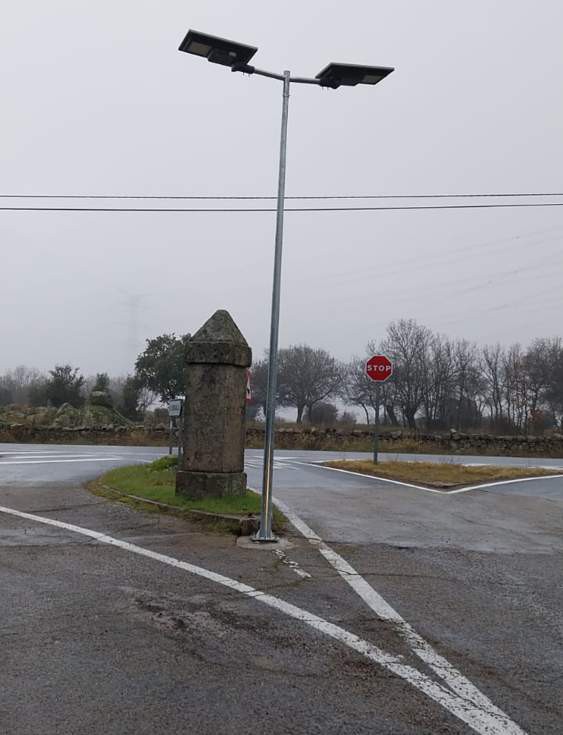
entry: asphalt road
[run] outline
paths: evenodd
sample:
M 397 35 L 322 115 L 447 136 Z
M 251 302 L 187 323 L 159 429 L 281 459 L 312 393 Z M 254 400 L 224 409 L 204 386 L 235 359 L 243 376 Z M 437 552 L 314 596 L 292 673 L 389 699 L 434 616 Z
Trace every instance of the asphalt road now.
M 97 733 L 235 733 L 243 729 L 258 733 L 562 733 L 563 716 L 562 575 L 563 563 L 563 477 L 505 484 L 454 494 L 433 492 L 319 468 L 320 453 L 279 452 L 275 469 L 275 494 L 296 516 L 289 547 L 250 549 L 238 547 L 232 537 L 204 534 L 196 527 L 174 518 L 142 512 L 92 496 L 81 485 L 110 467 L 153 459 L 164 450 L 142 448 L 24 445 L 0 445 L 0 633 L 3 655 L 0 670 L 0 733 L 14 735 Z M 449 457 L 453 461 L 563 466 L 563 461 Z M 247 451 L 249 485 L 260 487 L 261 452 Z

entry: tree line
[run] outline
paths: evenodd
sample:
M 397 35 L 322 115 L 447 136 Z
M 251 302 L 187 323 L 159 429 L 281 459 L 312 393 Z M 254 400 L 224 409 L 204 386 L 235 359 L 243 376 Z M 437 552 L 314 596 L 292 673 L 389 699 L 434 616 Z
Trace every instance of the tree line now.
M 360 410 L 366 423 L 372 423 L 377 409 L 383 422 L 412 429 L 484 429 L 500 432 L 540 432 L 549 428 L 563 428 L 563 343 L 559 337 L 535 339 L 526 349 L 517 343 L 504 348 L 499 344 L 481 347 L 464 339 L 449 339 L 410 319 L 403 319 L 390 323 L 382 339 L 368 342 L 363 356 L 357 356 L 347 363 L 340 362 L 324 350 L 299 345 L 280 350 L 277 399 L 278 405 L 296 408 L 296 422 L 319 422 L 320 415 L 335 417 L 335 401 Z M 367 357 L 377 353 L 386 354 L 394 363 L 393 377 L 380 388 L 381 405 L 377 408 L 375 384 L 364 374 Z M 267 378 L 267 355 L 253 366 L 253 386 L 256 405 L 264 406 Z M 346 411 L 341 420 L 350 420 Z
M 481 346 L 463 339 L 449 339 L 410 319 L 390 323 L 383 338 L 366 343 L 365 353 L 346 363 L 338 360 L 327 351 L 304 344 L 281 349 L 279 355 L 277 406 L 295 409 L 297 423 L 325 424 L 354 423 L 358 415 L 368 424 L 373 422 L 376 410 L 380 411 L 380 420 L 388 425 L 430 430 L 455 428 L 507 432 L 539 432 L 552 428 L 563 428 L 563 342 L 559 337 L 535 339 L 527 348 L 517 344 L 505 347 L 500 344 Z M 147 341 L 145 349 L 136 359 L 134 374 L 111 379 L 105 372 L 87 379 L 70 365 L 58 365 L 47 374 L 21 366 L 0 376 L 0 405 L 15 404 L 37 406 L 70 404 L 78 407 L 87 400 L 114 408 L 133 420 L 138 420 L 154 402 L 166 403 L 183 392 L 183 357 L 188 335 L 165 334 Z M 260 419 L 263 415 L 267 386 L 268 354 L 252 366 L 252 399 L 247 408 L 249 419 Z M 377 407 L 375 385 L 364 373 L 367 356 L 382 352 L 392 359 L 395 368 L 392 378 L 380 388 L 381 403 Z
M 85 377 L 81 374 L 79 368 L 75 368 L 70 365 L 56 365 L 53 369 L 45 373 L 22 365 L 0 376 L 0 407 L 9 405 L 35 407 L 49 406 L 57 408 L 67 403 L 78 409 L 87 402 L 96 405 L 115 409 L 131 420 L 136 420 L 142 416 L 144 395 L 133 376 L 117 377 L 112 378 L 106 373 L 99 373 L 95 376 Z
M 106 373 L 100 373 L 86 378 L 78 368 L 68 365 L 57 365 L 45 373 L 33 368 L 19 366 L 0 375 L 0 407 L 11 405 L 35 407 L 49 406 L 57 408 L 67 403 L 78 409 L 87 403 L 113 409 L 133 421 L 140 420 L 148 409 L 157 402 L 165 403 L 183 392 L 183 357 L 185 344 L 190 335 L 178 337 L 173 334 L 166 334 L 147 340 L 145 350 L 137 357 L 134 373 L 125 376 L 111 377 Z

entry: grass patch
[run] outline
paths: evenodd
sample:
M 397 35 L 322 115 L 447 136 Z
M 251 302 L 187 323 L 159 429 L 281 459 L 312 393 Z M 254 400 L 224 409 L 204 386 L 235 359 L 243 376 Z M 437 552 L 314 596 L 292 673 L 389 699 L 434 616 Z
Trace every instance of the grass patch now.
M 387 461 L 376 464 L 371 461 L 361 460 L 326 461 L 325 466 L 391 479 L 423 485 L 435 488 L 449 489 L 482 483 L 531 477 L 538 477 L 559 474 L 563 474 L 563 470 L 559 471 L 536 468 L 528 468 L 506 467 L 489 465 L 483 466 L 465 466 L 451 462 L 447 463 Z
M 177 457 L 163 457 L 147 465 L 122 467 L 111 470 L 103 475 L 95 484 L 94 491 L 103 494 L 104 487 L 116 492 L 166 504 L 182 511 L 202 511 L 206 513 L 241 517 L 260 514 L 261 496 L 248 490 L 245 495 L 239 496 L 211 497 L 192 500 L 175 494 L 175 486 Z M 274 526 L 279 530 L 284 529 L 286 518 L 278 509 L 274 508 Z

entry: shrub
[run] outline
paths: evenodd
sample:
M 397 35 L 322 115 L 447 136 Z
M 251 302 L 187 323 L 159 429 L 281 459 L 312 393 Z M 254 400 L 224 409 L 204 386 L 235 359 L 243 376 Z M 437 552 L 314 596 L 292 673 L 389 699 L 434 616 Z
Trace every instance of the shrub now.
M 161 471 L 169 469 L 176 468 L 178 463 L 178 456 L 165 456 L 153 461 L 149 466 L 150 471 Z

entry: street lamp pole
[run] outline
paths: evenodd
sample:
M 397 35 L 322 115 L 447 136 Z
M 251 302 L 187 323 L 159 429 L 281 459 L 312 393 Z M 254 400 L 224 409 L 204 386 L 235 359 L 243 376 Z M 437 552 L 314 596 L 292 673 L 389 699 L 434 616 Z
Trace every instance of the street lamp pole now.
M 272 493 L 274 446 L 275 412 L 277 389 L 278 355 L 281 276 L 283 241 L 284 207 L 286 170 L 287 132 L 290 89 L 290 72 L 286 70 L 283 75 L 283 93 L 280 146 L 275 243 L 274 268 L 272 294 L 271 319 L 266 406 L 266 418 L 260 527 L 255 537 L 255 541 L 268 542 L 277 541 L 272 531 L 273 502 Z
M 229 67 L 233 71 L 250 75 L 254 74 L 283 82 L 283 95 L 277 204 L 274 269 L 272 295 L 271 321 L 266 404 L 266 421 L 260 527 L 253 539 L 259 542 L 273 542 L 277 540 L 272 531 L 273 500 L 272 495 L 275 415 L 277 383 L 279 323 L 285 186 L 288 109 L 291 82 L 336 89 L 341 86 L 376 85 L 395 69 L 388 67 L 381 67 L 336 63 L 330 63 L 313 78 L 291 76 L 289 70 L 281 74 L 259 69 L 248 63 L 258 50 L 253 46 L 214 36 L 190 29 L 180 45 L 179 50 L 204 58 L 213 63 Z

